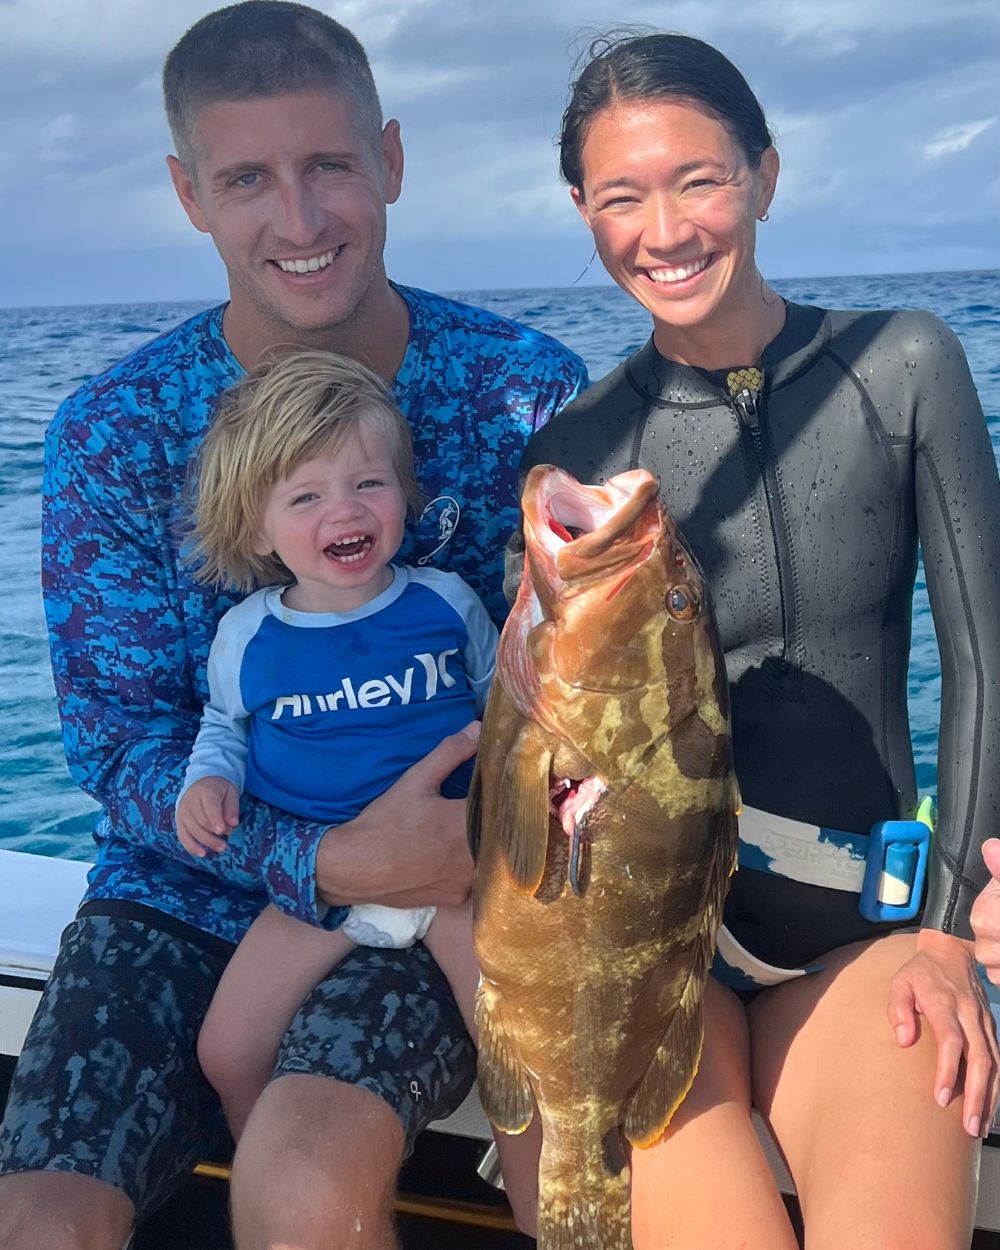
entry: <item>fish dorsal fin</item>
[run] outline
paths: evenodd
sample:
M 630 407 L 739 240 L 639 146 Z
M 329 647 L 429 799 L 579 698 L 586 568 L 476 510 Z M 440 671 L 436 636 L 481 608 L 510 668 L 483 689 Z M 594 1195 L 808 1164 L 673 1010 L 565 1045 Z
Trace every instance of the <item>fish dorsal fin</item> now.
M 475 1018 L 479 1036 L 477 1085 L 480 1100 L 489 1120 L 497 1129 L 509 1133 L 522 1133 L 531 1121 L 534 1111 L 533 1095 L 525 1070 L 516 1055 L 514 1043 L 504 1026 L 501 995 L 495 984 L 482 979 L 476 999 Z
M 699 978 L 691 977 L 665 1034 L 627 1108 L 624 1129 L 627 1138 L 635 1147 L 648 1148 L 659 1140 L 676 1110 L 686 1096 L 697 1072 L 703 1042 L 702 989 Z
M 546 736 L 533 722 L 526 722 L 519 731 L 505 763 L 497 810 L 498 839 L 504 853 L 513 882 L 519 891 L 533 895 L 541 884 L 545 870 L 549 828 L 549 795 L 552 755 Z

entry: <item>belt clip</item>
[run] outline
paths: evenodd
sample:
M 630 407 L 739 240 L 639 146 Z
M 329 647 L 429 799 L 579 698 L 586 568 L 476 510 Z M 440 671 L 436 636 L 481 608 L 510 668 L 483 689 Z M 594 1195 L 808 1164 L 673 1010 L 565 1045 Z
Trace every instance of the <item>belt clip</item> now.
M 915 820 L 889 820 L 876 823 L 871 830 L 859 907 L 862 917 L 873 922 L 914 920 L 921 908 L 931 836 L 932 806 L 925 800 L 921 805 Z

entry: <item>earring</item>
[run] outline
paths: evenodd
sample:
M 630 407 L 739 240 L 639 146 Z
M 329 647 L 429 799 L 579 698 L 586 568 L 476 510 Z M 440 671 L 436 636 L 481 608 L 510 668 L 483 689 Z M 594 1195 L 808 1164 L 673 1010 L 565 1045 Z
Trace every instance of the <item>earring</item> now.
M 571 285 L 574 285 L 581 280 L 588 271 L 592 265 L 597 256 L 597 250 L 596 245 L 590 259 L 585 267 Z
M 761 223 L 768 221 L 769 217 L 769 212 L 765 211 L 762 215 L 757 218 Z

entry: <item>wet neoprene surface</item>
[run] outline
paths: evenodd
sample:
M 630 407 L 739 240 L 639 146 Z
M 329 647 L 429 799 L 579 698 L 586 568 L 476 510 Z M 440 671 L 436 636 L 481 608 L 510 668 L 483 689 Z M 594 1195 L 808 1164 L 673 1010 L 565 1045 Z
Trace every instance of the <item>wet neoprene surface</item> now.
M 970 905 L 987 876 L 978 851 L 982 840 L 1000 832 L 1000 563 L 997 559 L 1000 487 L 984 417 L 959 341 L 941 321 L 924 312 L 829 312 L 789 303 L 787 325 L 763 355 L 764 385 L 757 423 L 741 418 L 715 378 L 666 360 L 648 343 L 531 438 L 521 469 L 552 462 L 593 483 L 633 467 L 647 467 L 660 478 L 662 496 L 704 569 L 712 592 L 731 683 L 735 761 L 745 803 L 793 818 L 864 833 L 876 820 L 912 816 L 917 796 L 905 703 L 912 593 L 919 538 L 942 657 L 942 711 L 938 775 L 938 822 L 923 924 L 968 937 Z M 857 897 L 744 869 L 735 876 L 725 918 L 736 937 L 762 958 L 792 967 L 873 930 L 857 913 Z M 508 562 L 508 596 L 521 572 L 516 535 Z

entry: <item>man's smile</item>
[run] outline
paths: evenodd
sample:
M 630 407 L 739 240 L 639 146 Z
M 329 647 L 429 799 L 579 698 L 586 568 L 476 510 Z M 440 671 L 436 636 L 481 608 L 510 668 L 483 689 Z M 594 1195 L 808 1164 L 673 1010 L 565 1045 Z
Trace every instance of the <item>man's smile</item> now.
M 297 258 L 293 259 L 273 258 L 272 262 L 285 273 L 294 274 L 302 274 L 313 273 L 323 269 L 330 265 L 343 249 L 343 244 L 335 248 L 308 258 Z

